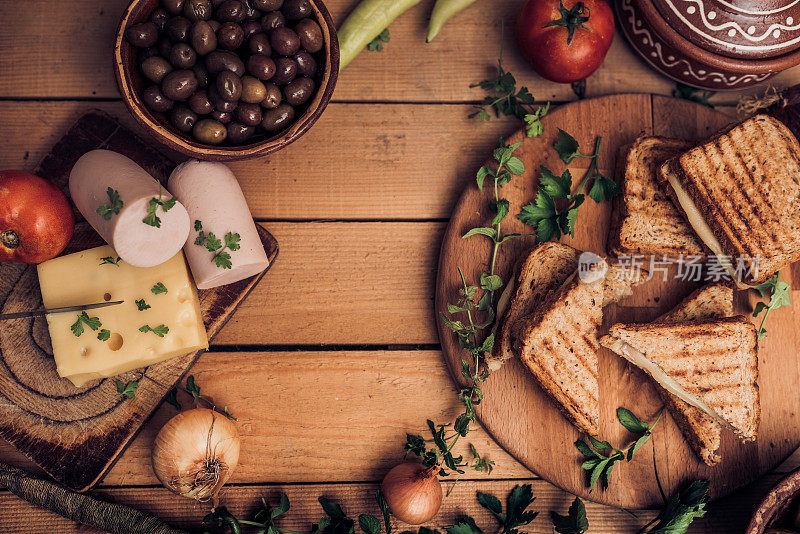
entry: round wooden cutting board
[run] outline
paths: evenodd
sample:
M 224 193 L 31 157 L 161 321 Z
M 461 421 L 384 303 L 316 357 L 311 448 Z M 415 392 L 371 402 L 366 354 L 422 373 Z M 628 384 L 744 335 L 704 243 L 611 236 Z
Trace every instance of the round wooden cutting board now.
M 759 347 L 759 380 L 762 414 L 757 442 L 741 443 L 725 428 L 720 451 L 724 460 L 713 468 L 699 461 L 668 414 L 657 426 L 649 443 L 639 450 L 631 463 L 619 462 L 613 469 L 609 489 L 589 491 L 585 473 L 580 467 L 582 456 L 573 445 L 582 435 L 564 418 L 517 359 L 508 362 L 484 383 L 485 399 L 479 408 L 479 420 L 496 441 L 529 469 L 567 491 L 593 501 L 626 508 L 660 507 L 663 503 L 657 478 L 668 495 L 690 479 L 709 478 L 713 497 L 726 495 L 779 464 L 800 445 L 800 366 L 798 362 L 800 311 L 800 268 L 783 270 L 782 278 L 792 284 L 792 306 L 772 311 L 767 324 L 768 334 Z M 524 163 L 526 172 L 501 188 L 501 196 L 511 201 L 510 215 L 502 223 L 503 234 L 534 231 L 515 218 L 521 207 L 535 198 L 540 164 L 560 174 L 565 167 L 552 147 L 559 127 L 576 137 L 584 153 L 592 152 L 596 136 L 603 136 L 600 170 L 605 176 L 613 176 L 617 150 L 643 133 L 700 141 L 736 118 L 684 100 L 648 95 L 616 95 L 577 102 L 560 107 L 546 116 L 544 136 L 527 140 L 520 131 L 507 142 L 525 141 L 515 153 Z M 469 282 L 477 285 L 481 271 L 488 270 L 491 242 L 483 236 L 461 238 L 471 227 L 488 226 L 493 215 L 489 209 L 490 187 L 481 194 L 472 180 L 458 201 L 442 243 L 436 292 L 436 312 L 445 311 L 447 302 L 456 302 L 460 282 L 457 270 L 460 266 Z M 599 355 L 600 437 L 622 449 L 634 438 L 618 422 L 614 412 L 622 405 L 651 423 L 663 406 L 648 377 L 611 352 L 602 348 Z M 669 273 L 666 282 L 660 273 L 638 288 L 633 296 L 605 309 L 603 330 L 618 321 L 648 322 L 670 309 L 697 286 L 693 283 L 677 280 Z M 579 212 L 574 238 L 563 238 L 564 243 L 605 256 L 611 203 L 597 204 L 588 197 Z M 507 283 L 514 261 L 534 244 L 533 237 L 507 241 L 501 248 L 496 271 Z M 461 362 L 467 353 L 459 348 L 455 335 L 438 322 L 439 333 L 445 357 L 455 380 L 461 382 Z M 736 293 L 736 311 L 750 317 L 758 295 L 753 291 Z M 569 166 L 575 184 L 582 176 L 588 160 L 580 157 Z

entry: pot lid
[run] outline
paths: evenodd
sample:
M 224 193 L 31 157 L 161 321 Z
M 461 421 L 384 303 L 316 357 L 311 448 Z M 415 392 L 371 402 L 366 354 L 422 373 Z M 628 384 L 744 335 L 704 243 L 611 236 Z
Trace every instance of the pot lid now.
M 676 32 L 696 45 L 712 52 L 730 57 L 754 59 L 778 56 L 800 48 L 800 0 L 640 0 L 644 2 L 652 2 L 660 14 Z

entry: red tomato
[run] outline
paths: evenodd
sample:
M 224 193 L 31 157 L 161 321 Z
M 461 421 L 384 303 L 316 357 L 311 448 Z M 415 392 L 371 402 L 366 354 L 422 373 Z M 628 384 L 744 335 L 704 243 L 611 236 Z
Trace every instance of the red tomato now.
M 16 261 L 28 263 L 40 263 L 56 256 L 62 252 L 72 237 L 75 222 L 72 208 L 64 193 L 49 181 L 29 173 L 11 170 L 0 172 L 0 261 Z
M 605 0 L 586 0 L 579 2 L 572 0 L 527 0 L 516 19 L 516 35 L 518 46 L 535 71 L 544 78 L 558 83 L 569 83 L 585 79 L 600 66 L 612 42 L 615 27 L 612 10 Z

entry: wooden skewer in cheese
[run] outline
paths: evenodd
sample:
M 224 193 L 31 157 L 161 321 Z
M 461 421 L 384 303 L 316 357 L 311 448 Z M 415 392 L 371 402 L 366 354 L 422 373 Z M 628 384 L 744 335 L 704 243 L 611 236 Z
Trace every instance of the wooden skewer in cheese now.
M 120 154 L 106 150 L 93 150 L 83 155 L 76 163 L 70 172 L 69 187 L 72 200 L 85 218 L 126 263 L 136 267 L 151 267 L 164 263 L 180 251 L 189 236 L 190 220 L 186 209 L 178 202 L 170 203 L 171 194 L 154 178 L 132 160 Z
M 269 261 L 241 189 L 233 172 L 225 164 L 190 160 L 178 166 L 171 174 L 167 187 L 187 209 L 194 227 L 184 248 L 184 252 L 198 289 L 207 289 L 233 283 L 253 276 L 268 268 Z

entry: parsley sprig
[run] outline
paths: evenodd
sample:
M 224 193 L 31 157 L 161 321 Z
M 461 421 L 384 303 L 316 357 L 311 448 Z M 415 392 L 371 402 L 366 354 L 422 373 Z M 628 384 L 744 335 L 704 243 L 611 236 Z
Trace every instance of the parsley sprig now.
M 589 524 L 584 503 L 580 498 L 576 497 L 568 510 L 568 514 L 564 516 L 552 511 L 550 513 L 555 532 L 562 534 L 583 534 L 587 532 L 589 528 Z
M 134 301 L 138 311 L 143 311 L 152 307 L 146 303 L 145 299 L 138 299 Z
M 139 380 L 136 380 L 127 382 L 123 382 L 118 379 L 116 381 L 116 387 L 117 391 L 120 395 L 129 399 L 134 398 L 139 385 Z
M 695 480 L 682 489 L 672 494 L 666 502 L 664 507 L 656 518 L 640 530 L 638 534 L 646 533 L 653 534 L 684 534 L 688 529 L 690 525 L 696 518 L 703 517 L 706 513 L 706 506 L 709 500 L 708 490 L 709 486 L 709 480 Z
M 597 137 L 593 154 L 583 154 L 580 150 L 579 144 L 575 138 L 559 128 L 556 141 L 553 146 L 562 161 L 568 165 L 577 158 L 590 158 L 590 163 L 575 193 L 572 193 L 572 176 L 568 168 L 559 176 L 544 166 L 540 166 L 540 174 L 539 187 L 535 201 L 524 206 L 516 218 L 536 229 L 537 242 L 542 242 L 565 235 L 573 236 L 579 208 L 585 201 L 584 191 L 591 180 L 592 186 L 587 194 L 597 203 L 612 199 L 620 192 L 619 184 L 614 180 L 601 174 L 598 169 L 598 162 L 603 137 Z
M 227 417 L 232 420 L 238 420 L 228 410 L 227 405 L 222 408 L 217 406 L 211 398 L 201 394 L 201 388 L 197 385 L 193 375 L 189 375 L 186 380 L 186 385 L 183 386 L 178 382 L 168 395 L 166 401 L 180 411 L 183 408 L 177 398 L 177 392 L 180 390 L 190 395 L 194 406 L 202 405 Z
M 390 36 L 388 28 L 386 28 L 377 36 L 371 41 L 367 45 L 367 49 L 370 51 L 377 51 L 379 52 L 383 50 L 383 43 L 388 43 L 390 40 Z
M 692 101 L 706 106 L 710 108 L 714 107 L 709 100 L 715 93 L 714 91 L 705 91 L 680 83 L 678 83 L 672 93 L 673 97 Z
M 169 331 L 169 327 L 163 324 L 160 324 L 152 328 L 150 325 L 145 324 L 139 328 L 139 331 L 144 333 L 153 332 L 156 336 L 160 337 L 164 337 Z
M 110 220 L 112 216 L 119 213 L 123 206 L 123 202 L 120 198 L 118 191 L 108 186 L 107 190 L 107 194 L 109 198 L 109 202 L 101 205 L 95 211 L 106 220 Z
M 211 232 L 206 233 L 203 229 L 202 222 L 197 219 L 194 224 L 195 229 L 199 233 L 193 244 L 199 246 L 203 246 L 208 250 L 213 253 L 212 260 L 218 268 L 229 269 L 232 267 L 231 256 L 228 251 L 234 251 L 239 250 L 241 237 L 238 233 L 227 232 L 224 237 L 224 243 Z
M 154 294 L 159 294 L 164 293 L 165 295 L 168 291 L 168 290 L 165 285 L 161 282 L 157 282 L 151 289 L 150 291 Z
M 72 332 L 76 337 L 80 337 L 84 332 L 84 325 L 85 325 L 94 331 L 98 330 L 102 324 L 98 317 L 91 317 L 84 311 L 77 315 L 77 319 L 70 327 Z
M 624 460 L 630 462 L 637 451 L 648 442 L 653 430 L 663 414 L 663 410 L 658 415 L 652 426 L 641 420 L 629 410 L 621 407 L 617 409 L 617 417 L 619 421 L 629 432 L 642 435 L 635 442 L 620 450 L 614 447 L 606 441 L 600 441 L 592 436 L 588 436 L 591 447 L 584 441 L 579 439 L 575 443 L 576 448 L 583 454 L 584 458 L 581 468 L 589 473 L 589 486 L 591 492 L 599 479 L 603 488 L 608 487 L 613 466 L 619 461 Z M 607 451 L 611 454 L 602 454 L 598 451 Z
M 177 203 L 177 198 L 173 196 L 167 200 L 163 200 L 161 192 L 159 190 L 159 196 L 151 198 L 148 203 L 146 210 L 147 214 L 142 220 L 145 224 L 158 228 L 161 228 L 161 220 L 156 213 L 160 206 L 165 213 L 169 211 Z
M 121 259 L 122 258 L 118 257 L 108 256 L 109 257 L 104 257 L 100 258 L 102 262 L 98 265 L 103 265 L 108 264 L 118 266 Z
M 779 280 L 780 270 L 763 283 L 752 287 L 759 292 L 763 298 L 768 299 L 768 303 L 758 302 L 755 307 L 753 313 L 753 317 L 758 317 L 762 311 L 765 312 L 763 316 L 757 332 L 757 338 L 759 342 L 766 337 L 767 331 L 764 326 L 769 313 L 773 310 L 785 306 L 791 306 L 790 285 L 786 282 Z
M 500 525 L 499 534 L 521 534 L 519 528 L 529 524 L 537 517 L 538 512 L 527 510 L 535 499 L 532 493 L 532 488 L 530 484 L 515 486 L 507 497 L 505 513 L 501 502 L 495 495 L 477 492 L 477 499 L 479 504 L 490 512 Z M 447 534 L 484 534 L 483 530 L 479 528 L 473 518 L 465 515 L 454 525 L 446 529 Z

